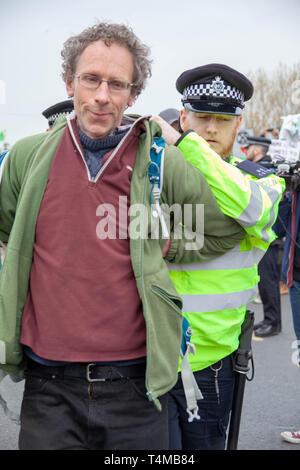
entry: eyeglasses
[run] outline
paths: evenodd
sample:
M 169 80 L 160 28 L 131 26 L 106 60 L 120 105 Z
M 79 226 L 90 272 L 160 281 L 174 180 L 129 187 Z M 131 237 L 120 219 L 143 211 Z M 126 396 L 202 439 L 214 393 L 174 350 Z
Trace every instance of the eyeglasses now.
M 77 77 L 81 86 L 90 89 L 96 89 L 100 86 L 102 82 L 106 82 L 108 86 L 109 91 L 113 93 L 124 93 L 131 87 L 135 86 L 135 84 L 131 83 L 121 79 L 110 79 L 106 80 L 95 75 L 82 73 L 84 74 L 73 75 L 76 79 Z

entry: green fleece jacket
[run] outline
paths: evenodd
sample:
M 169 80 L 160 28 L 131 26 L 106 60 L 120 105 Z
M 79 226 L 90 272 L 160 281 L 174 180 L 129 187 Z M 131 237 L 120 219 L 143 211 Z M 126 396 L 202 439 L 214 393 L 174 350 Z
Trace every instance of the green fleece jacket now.
M 27 297 L 35 238 L 35 228 L 40 206 L 47 183 L 49 171 L 57 148 L 66 125 L 66 119 L 62 118 L 51 132 L 40 134 L 23 139 L 14 145 L 8 156 L 4 170 L 0 190 L 0 239 L 4 242 L 8 242 L 4 263 L 0 278 L 0 368 L 12 374 L 23 367 L 23 353 L 19 338 L 22 312 Z M 166 241 L 149 238 L 139 237 L 130 239 L 131 260 L 139 294 L 141 298 L 146 325 L 147 356 L 146 385 L 149 400 L 153 400 L 159 409 L 160 405 L 157 398 L 173 387 L 176 382 L 181 340 L 182 316 L 182 302 L 170 278 L 167 266 L 161 252 L 162 245 Z M 231 249 L 244 238 L 245 232 L 236 222 L 223 214 L 218 207 L 216 200 L 202 173 L 186 161 L 178 148 L 166 146 L 165 156 L 163 190 L 160 202 L 170 205 L 177 204 L 204 204 L 204 243 L 202 248 L 194 251 L 185 251 L 184 244 L 173 238 L 167 260 L 178 263 L 185 263 L 210 260 Z M 143 204 L 145 208 L 146 225 L 151 226 L 150 185 L 147 172 L 150 161 L 150 148 L 155 135 L 160 135 L 160 129 L 156 123 L 144 120 L 145 131 L 138 137 L 139 141 L 135 165 L 131 182 L 131 204 Z M 192 225 L 197 226 L 194 219 Z

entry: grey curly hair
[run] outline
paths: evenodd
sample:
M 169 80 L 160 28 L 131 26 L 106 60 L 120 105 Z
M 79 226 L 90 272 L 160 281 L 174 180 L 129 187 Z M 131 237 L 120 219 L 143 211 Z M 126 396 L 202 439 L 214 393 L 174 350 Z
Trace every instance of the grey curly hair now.
M 85 48 L 92 43 L 96 41 L 101 40 L 108 46 L 114 42 L 125 47 L 132 53 L 134 63 L 133 88 L 133 92 L 137 97 L 146 86 L 147 78 L 151 77 L 151 71 L 150 48 L 141 42 L 137 36 L 133 33 L 132 29 L 122 24 L 104 23 L 99 22 L 93 26 L 86 29 L 79 34 L 71 37 L 64 43 L 61 55 L 63 59 L 62 68 L 63 69 L 62 76 L 65 83 L 68 78 L 75 73 L 76 65 L 79 58 Z

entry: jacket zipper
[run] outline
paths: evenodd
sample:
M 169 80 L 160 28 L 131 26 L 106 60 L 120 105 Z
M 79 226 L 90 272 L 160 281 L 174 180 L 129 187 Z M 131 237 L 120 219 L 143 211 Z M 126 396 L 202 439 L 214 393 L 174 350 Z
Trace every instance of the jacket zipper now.
M 158 410 L 161 410 L 161 406 L 160 402 L 158 398 L 154 398 L 151 391 L 151 387 L 149 383 L 149 372 L 151 360 L 151 353 L 147 348 L 146 365 L 146 369 L 145 384 L 147 392 L 146 394 L 149 401 L 154 403 Z M 144 239 L 142 236 L 141 245 L 141 258 L 142 288 L 142 292 L 143 298 L 145 298 L 144 275 Z M 147 328 L 147 311 L 143 302 L 143 312 L 146 324 L 146 345 L 150 344 L 149 335 L 149 328 Z M 147 201 L 147 196 L 146 198 L 147 188 L 147 178 L 145 178 L 143 201 L 146 207 Z M 142 219 L 142 226 L 145 226 L 144 219 L 145 215 L 143 210 Z
M 172 308 L 176 310 L 179 315 L 182 316 L 182 310 L 177 306 L 176 301 L 180 301 L 181 303 L 181 299 L 179 297 L 171 296 L 167 295 L 167 294 L 164 290 L 159 287 L 155 285 L 152 285 L 152 290 L 155 292 L 167 302 Z

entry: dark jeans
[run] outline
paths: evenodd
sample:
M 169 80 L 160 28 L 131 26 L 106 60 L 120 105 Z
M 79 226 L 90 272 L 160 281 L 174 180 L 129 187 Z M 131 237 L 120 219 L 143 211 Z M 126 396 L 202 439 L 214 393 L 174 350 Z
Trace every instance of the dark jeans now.
M 280 274 L 278 268 L 278 252 L 279 246 L 271 244 L 258 265 L 258 273 L 260 276 L 260 280 L 258 287 L 263 306 L 264 316 L 264 323 L 272 325 L 276 327 L 281 327 L 281 314 L 280 281 Z
M 216 393 L 215 376 L 215 371 L 209 367 L 203 370 L 194 373 L 198 385 L 203 395 L 204 399 L 198 401 L 200 420 L 194 420 L 192 423 L 188 422 L 188 415 L 186 411 L 186 402 L 180 373 L 175 387 L 169 393 L 169 449 L 174 450 L 225 450 L 226 434 L 232 403 L 234 384 L 234 373 L 232 367 L 231 355 L 221 361 L 211 366 L 216 369 L 222 366 L 218 373 L 219 401 Z
M 19 439 L 19 449 L 24 450 L 69 450 L 76 449 L 97 450 L 104 449 L 135 450 L 168 449 L 167 394 L 159 398 L 163 409 L 160 413 L 153 403 L 149 402 L 146 396 L 145 377 L 101 382 L 89 382 L 84 378 L 71 377 L 52 374 L 53 370 L 60 369 L 44 366 L 39 366 L 39 370 L 31 369 L 27 372 L 24 394 L 21 411 L 21 427 Z M 118 378 L 118 373 L 114 373 L 113 377 Z M 46 373 L 40 372 L 41 367 Z

